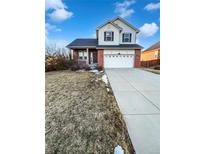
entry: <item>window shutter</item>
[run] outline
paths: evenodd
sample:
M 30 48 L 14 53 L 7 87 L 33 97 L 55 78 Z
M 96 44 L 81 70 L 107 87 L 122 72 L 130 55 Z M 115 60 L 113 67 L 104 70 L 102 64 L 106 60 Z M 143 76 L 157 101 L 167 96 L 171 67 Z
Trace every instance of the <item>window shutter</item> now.
M 122 40 L 124 43 L 124 34 L 123 32 Z
M 114 39 L 114 32 L 112 32 L 112 42 Z
M 130 41 L 131 43 L 132 34 L 130 32 Z
M 104 41 L 106 41 L 106 32 L 104 32 Z

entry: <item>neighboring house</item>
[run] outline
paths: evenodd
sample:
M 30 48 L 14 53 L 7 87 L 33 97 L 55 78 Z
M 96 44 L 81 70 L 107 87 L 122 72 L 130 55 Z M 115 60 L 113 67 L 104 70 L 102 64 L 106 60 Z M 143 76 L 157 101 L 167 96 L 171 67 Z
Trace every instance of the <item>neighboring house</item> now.
M 142 47 L 136 43 L 136 35 L 140 31 L 120 17 L 118 17 L 112 20 L 111 20 L 100 26 L 96 29 L 96 33 L 97 39 L 77 39 L 72 42 L 65 47 L 69 48 L 71 51 L 71 55 L 73 59 L 79 62 L 84 62 L 88 65 L 96 64 L 101 67 L 108 68 L 125 68 L 140 67 L 140 56 Z
M 156 43 L 147 49 L 142 52 L 141 55 L 141 61 L 148 61 L 160 59 L 160 42 L 158 42 Z

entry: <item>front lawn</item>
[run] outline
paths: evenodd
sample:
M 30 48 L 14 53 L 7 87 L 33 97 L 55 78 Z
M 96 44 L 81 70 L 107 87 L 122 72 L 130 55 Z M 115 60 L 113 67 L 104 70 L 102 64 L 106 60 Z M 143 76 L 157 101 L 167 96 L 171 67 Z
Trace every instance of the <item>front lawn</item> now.
M 106 154 L 114 154 L 114 148 L 118 145 L 122 146 L 126 154 L 127 153 L 134 153 L 133 148 L 128 135 L 125 124 L 114 97 L 111 90 L 107 91 L 106 84 L 101 79 L 103 72 L 99 74 L 88 72 L 56 71 L 58 72 L 50 72 L 46 73 L 46 102 L 45 106 L 46 110 L 46 126 L 45 130 L 46 144 L 46 154 L 65 154 L 69 153 L 78 154 L 95 154 L 99 153 Z

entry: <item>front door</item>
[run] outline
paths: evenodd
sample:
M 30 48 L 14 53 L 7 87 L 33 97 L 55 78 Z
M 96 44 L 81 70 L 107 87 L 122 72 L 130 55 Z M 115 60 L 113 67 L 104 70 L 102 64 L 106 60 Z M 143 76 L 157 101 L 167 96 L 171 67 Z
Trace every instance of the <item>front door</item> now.
M 97 52 L 93 52 L 93 63 L 97 63 Z

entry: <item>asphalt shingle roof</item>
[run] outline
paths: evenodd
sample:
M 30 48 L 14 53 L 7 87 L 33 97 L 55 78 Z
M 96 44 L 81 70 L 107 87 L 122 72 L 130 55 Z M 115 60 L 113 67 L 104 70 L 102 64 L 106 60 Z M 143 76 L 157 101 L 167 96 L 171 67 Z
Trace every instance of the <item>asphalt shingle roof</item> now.
M 151 46 L 144 51 L 142 52 L 145 52 L 151 50 L 157 49 L 160 48 L 160 41 L 156 43 Z
M 137 44 L 122 44 L 118 45 L 99 45 L 95 48 L 106 48 L 113 49 L 118 48 L 116 49 L 121 48 L 123 49 L 124 47 L 124 49 L 129 48 L 129 49 L 132 48 L 137 49 L 135 48 L 140 49 L 144 48 L 143 47 Z
M 96 47 L 98 43 L 97 39 L 75 39 L 75 40 L 71 42 L 71 43 L 66 46 L 67 47 Z
M 142 49 L 143 47 L 137 44 L 128 44 L 112 45 L 98 45 L 98 40 L 96 39 L 75 39 L 75 40 L 71 42 L 71 43 L 66 46 L 66 47 L 71 48 L 73 47 L 74 48 L 92 47 L 96 48 L 100 49 L 98 48 L 109 49 L 120 49 L 118 48 L 127 49 Z

